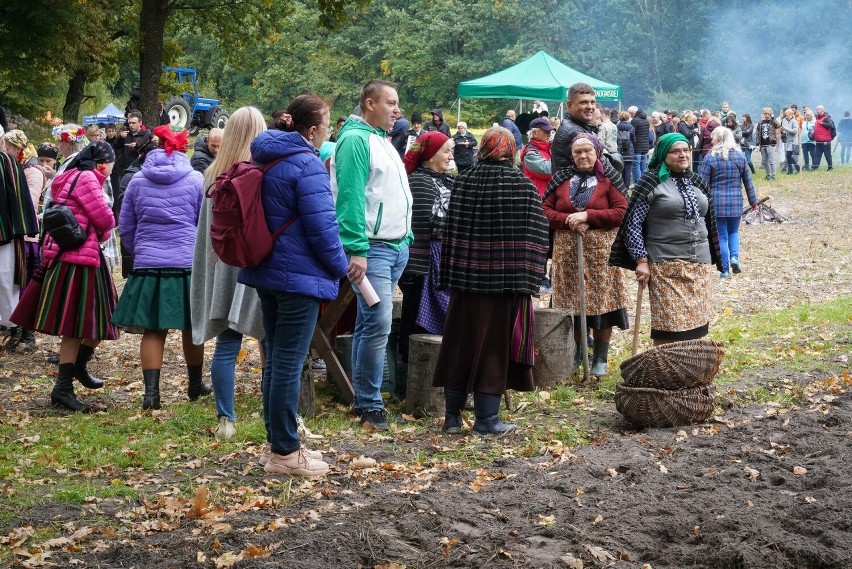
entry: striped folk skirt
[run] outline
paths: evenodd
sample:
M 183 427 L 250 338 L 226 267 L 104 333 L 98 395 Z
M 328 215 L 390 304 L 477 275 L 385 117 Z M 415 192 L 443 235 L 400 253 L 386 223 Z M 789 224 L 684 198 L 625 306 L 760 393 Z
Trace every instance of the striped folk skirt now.
M 118 328 L 110 323 L 116 304 L 117 294 L 107 265 L 102 255 L 99 268 L 63 262 L 59 260 L 43 259 L 30 282 L 27 286 L 12 317 L 12 321 L 25 328 L 51 335 L 96 340 L 116 340 L 119 335 Z
M 648 285 L 651 316 L 651 337 L 654 339 L 679 341 L 704 337 L 707 333 L 713 310 L 713 265 L 689 262 L 677 260 L 650 263 L 651 277 Z

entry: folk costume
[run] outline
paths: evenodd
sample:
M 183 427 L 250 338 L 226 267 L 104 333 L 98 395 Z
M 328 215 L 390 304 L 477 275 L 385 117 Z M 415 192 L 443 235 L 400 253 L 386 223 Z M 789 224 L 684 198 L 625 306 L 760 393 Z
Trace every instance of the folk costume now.
M 513 134 L 502 127 L 493 127 L 483 135 L 477 164 L 456 179 L 442 242 L 440 285 L 452 291 L 442 345 L 435 371 L 433 385 L 445 388 L 447 414 L 444 429 L 449 432 L 460 432 L 460 411 L 469 392 L 473 390 L 476 413 L 475 432 L 482 434 L 502 433 L 515 428 L 499 421 L 498 412 L 501 395 L 507 388 L 526 391 L 534 389 L 532 370 L 532 296 L 538 292 L 548 248 L 547 224 L 536 187 L 513 165 L 515 146 Z

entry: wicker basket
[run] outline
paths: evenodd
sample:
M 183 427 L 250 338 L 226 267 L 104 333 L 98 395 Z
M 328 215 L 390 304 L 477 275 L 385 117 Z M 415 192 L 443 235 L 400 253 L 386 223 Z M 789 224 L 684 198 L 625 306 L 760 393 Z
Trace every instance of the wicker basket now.
M 634 387 L 664 389 L 684 389 L 709 385 L 717 373 L 724 353 L 720 343 L 705 339 L 697 339 L 663 344 L 636 355 L 622 362 L 620 367 L 625 386 Z
M 712 415 L 715 405 L 715 386 L 711 385 L 684 389 L 672 390 L 631 387 L 619 383 L 616 387 L 615 400 L 616 408 L 629 422 L 638 427 L 668 427 L 693 424 L 703 422 Z

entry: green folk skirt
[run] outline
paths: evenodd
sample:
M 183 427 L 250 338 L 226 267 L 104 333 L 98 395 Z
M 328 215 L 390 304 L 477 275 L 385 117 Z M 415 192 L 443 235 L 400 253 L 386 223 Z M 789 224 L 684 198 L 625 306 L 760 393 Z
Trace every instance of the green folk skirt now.
M 161 268 L 157 269 L 141 269 L 132 271 L 126 282 L 111 321 L 123 330 L 130 333 L 142 333 L 146 330 L 191 330 L 190 295 L 191 269 L 173 268 Z

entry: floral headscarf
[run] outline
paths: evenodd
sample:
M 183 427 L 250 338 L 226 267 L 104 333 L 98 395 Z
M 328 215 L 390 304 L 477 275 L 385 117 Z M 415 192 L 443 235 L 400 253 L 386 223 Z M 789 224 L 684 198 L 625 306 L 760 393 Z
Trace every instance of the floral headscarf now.
M 3 135 L 4 139 L 19 149 L 20 151 L 17 157 L 17 161 L 22 164 L 31 158 L 37 157 L 36 149 L 30 144 L 28 138 L 24 132 L 14 128 Z
M 188 139 L 188 132 L 182 128 L 174 129 L 169 125 L 161 125 L 153 129 L 153 134 L 160 140 L 160 144 L 169 156 L 175 151 L 184 153 L 187 151 Z
M 603 181 L 605 177 L 603 166 L 601 159 L 602 158 L 603 148 L 598 138 L 592 134 L 583 132 L 584 133 L 577 134 L 572 143 L 572 148 L 579 141 L 587 141 L 591 143 L 595 150 L 596 156 L 596 161 L 594 165 L 594 170 L 597 181 Z
M 493 126 L 484 133 L 480 142 L 480 147 L 478 153 L 479 160 L 512 161 L 516 150 L 514 135 L 509 130 L 499 126 Z
M 406 168 L 406 172 L 410 175 L 424 162 L 430 160 L 443 146 L 450 138 L 438 131 L 431 131 L 421 134 L 411 146 L 405 155 L 403 161 Z

